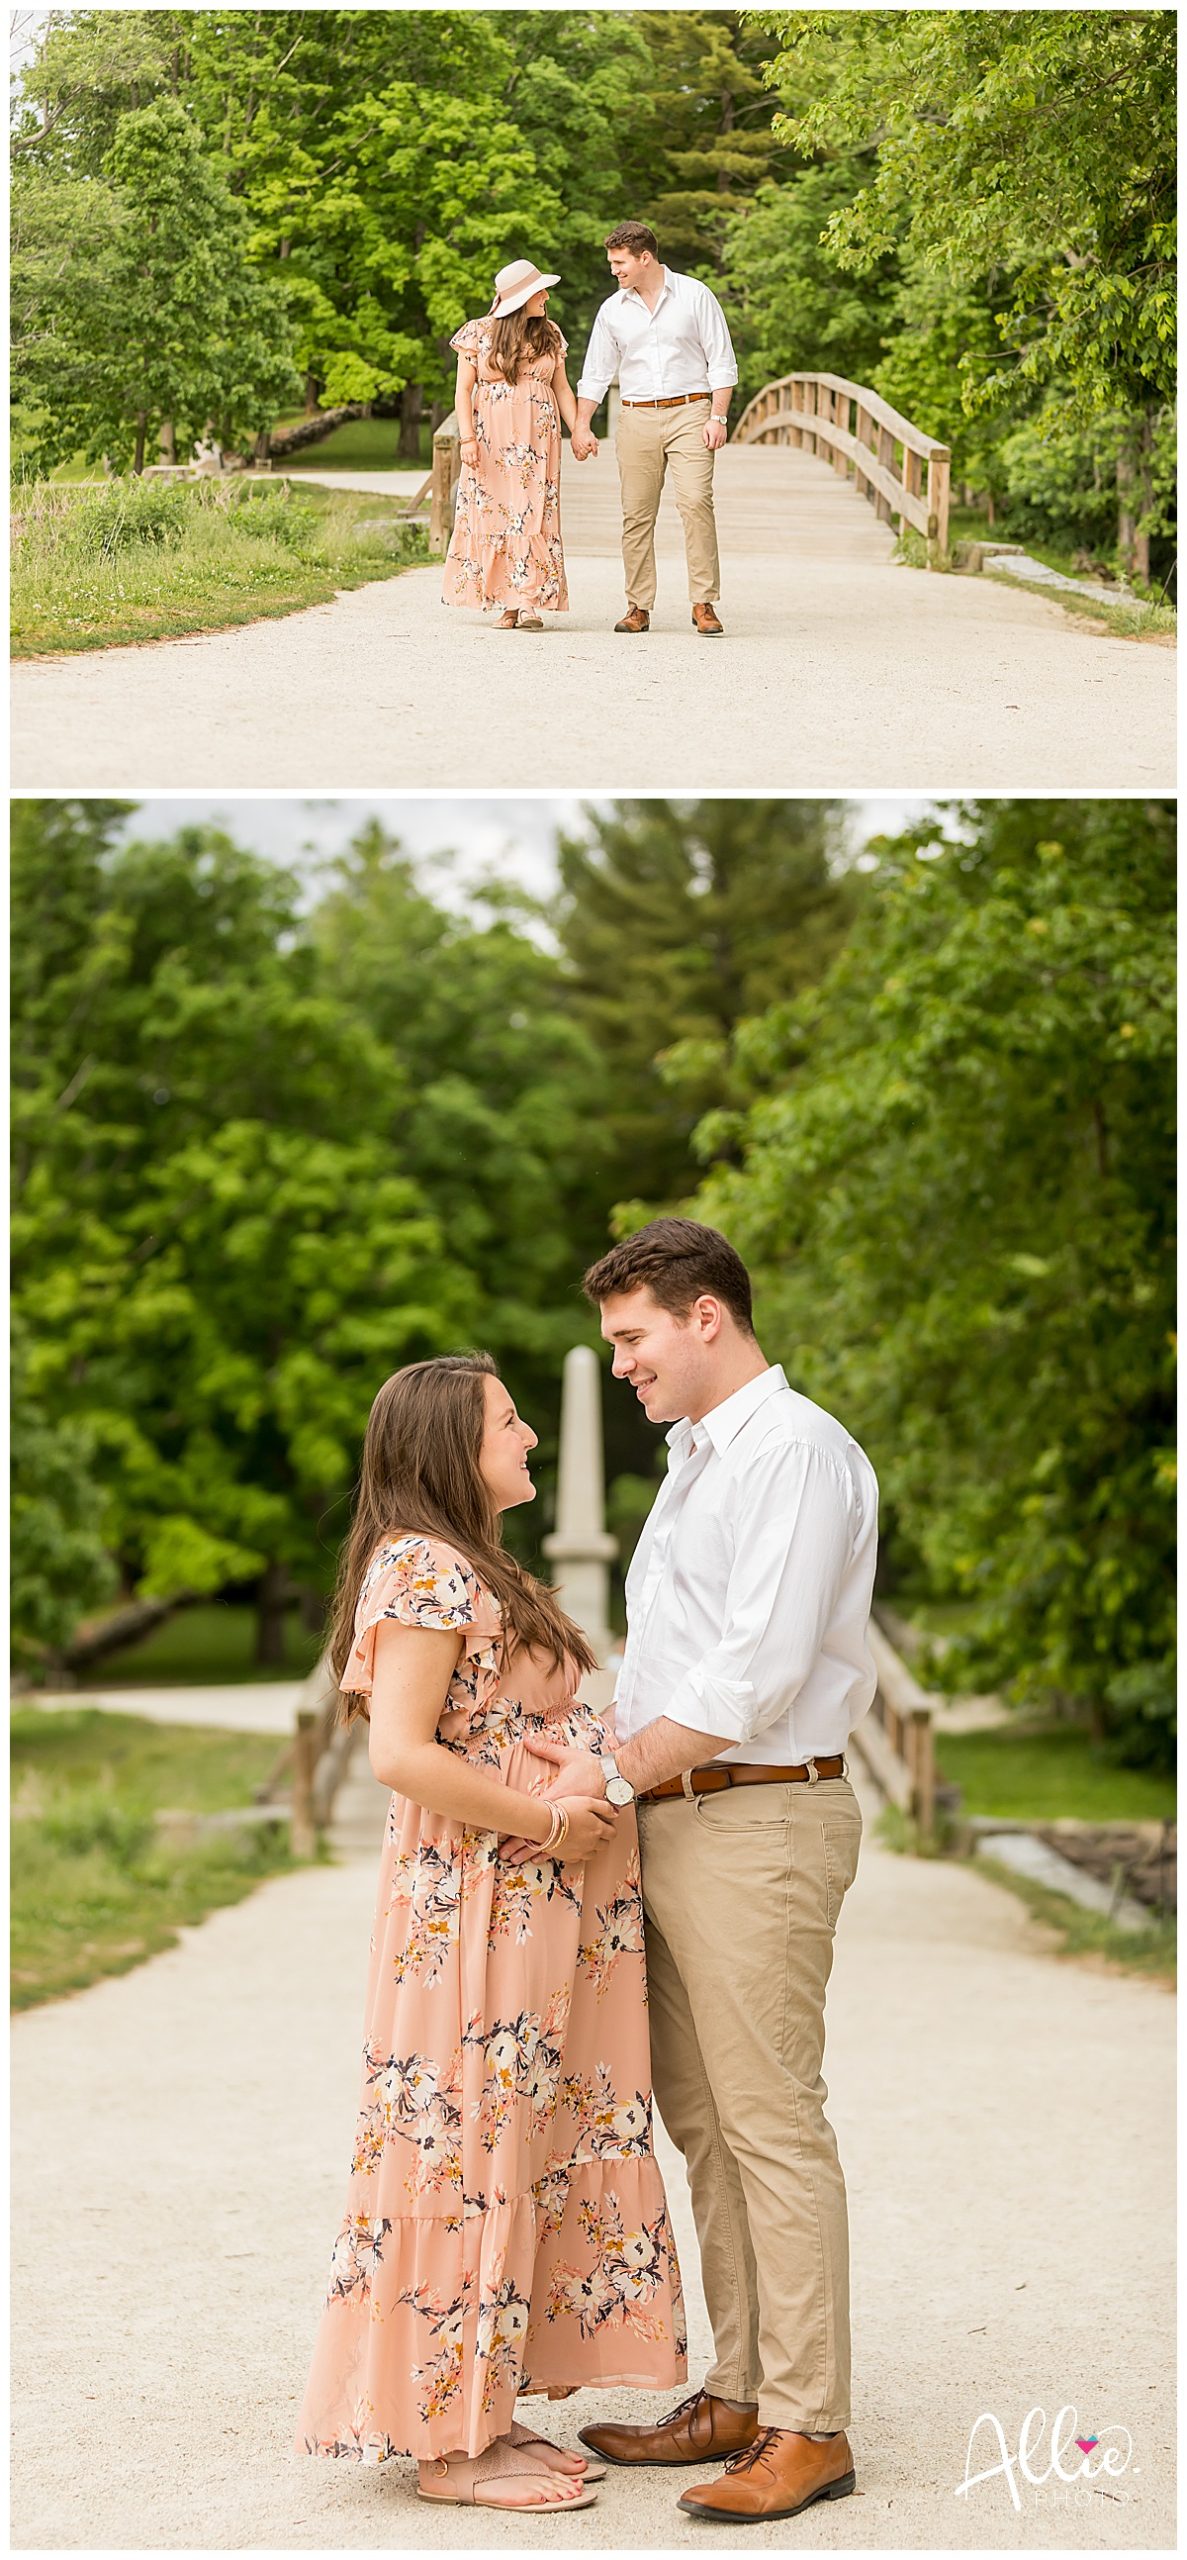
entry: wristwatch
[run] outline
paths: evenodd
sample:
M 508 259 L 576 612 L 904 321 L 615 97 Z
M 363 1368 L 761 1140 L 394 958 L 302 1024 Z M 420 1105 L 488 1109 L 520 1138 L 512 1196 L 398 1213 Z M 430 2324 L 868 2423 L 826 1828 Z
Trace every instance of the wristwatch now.
M 625 1807 L 635 1801 L 635 1790 L 631 1784 L 621 1773 L 612 1752 L 604 1752 L 598 1755 L 605 1782 L 605 1795 L 608 1802 L 617 1807 Z

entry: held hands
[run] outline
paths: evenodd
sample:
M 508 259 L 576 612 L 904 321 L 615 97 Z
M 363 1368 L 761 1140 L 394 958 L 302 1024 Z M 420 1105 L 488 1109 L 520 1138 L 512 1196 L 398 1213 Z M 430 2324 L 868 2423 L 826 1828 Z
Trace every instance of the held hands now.
M 505 1862 L 521 1865 L 556 1857 L 561 1863 L 580 1862 L 593 1855 L 611 1838 L 617 1819 L 616 1810 L 601 1797 L 571 1792 L 562 1793 L 555 1787 L 540 1798 L 541 1805 L 549 1809 L 559 1804 L 568 1815 L 568 1827 L 562 1843 L 550 1850 L 538 1840 L 523 1837 L 507 1838 L 500 1843 L 499 1856 Z
M 708 450 L 712 451 L 724 446 L 728 435 L 728 421 L 723 417 L 711 415 L 703 429 L 703 439 Z
M 571 448 L 575 461 L 581 462 L 587 459 L 597 459 L 598 443 L 596 437 L 589 431 L 575 430 L 571 437 Z

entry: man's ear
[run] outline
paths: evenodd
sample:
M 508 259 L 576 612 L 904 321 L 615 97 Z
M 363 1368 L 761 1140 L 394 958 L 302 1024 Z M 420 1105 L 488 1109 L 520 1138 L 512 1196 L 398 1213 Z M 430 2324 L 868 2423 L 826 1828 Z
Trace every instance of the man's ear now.
M 719 1338 L 723 1319 L 723 1309 L 720 1301 L 706 1293 L 696 1300 L 694 1310 L 702 1340 L 709 1342 Z

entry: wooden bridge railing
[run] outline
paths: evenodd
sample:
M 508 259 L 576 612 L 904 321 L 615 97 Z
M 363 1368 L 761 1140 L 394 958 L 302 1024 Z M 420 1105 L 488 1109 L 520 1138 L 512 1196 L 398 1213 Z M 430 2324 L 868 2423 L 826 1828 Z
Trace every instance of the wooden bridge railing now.
M 353 1747 L 354 1730 L 340 1722 L 340 1697 L 327 1650 L 303 1683 L 298 1696 L 293 1731 L 256 1794 L 257 1805 L 273 1805 L 282 1799 L 289 1805 L 293 1854 L 306 1859 L 314 1854 L 317 1840 L 330 1824 L 335 1796 Z
M 879 520 L 889 522 L 894 516 L 912 525 L 926 540 L 929 567 L 941 567 L 947 562 L 950 491 L 950 449 L 926 436 L 871 389 L 826 373 L 794 373 L 766 385 L 744 409 L 730 440 L 791 444 L 831 458 L 833 469 L 847 480 L 851 466 L 857 491 L 873 504 Z
M 453 530 L 457 489 L 461 471 L 459 427 L 455 411 L 450 411 L 433 433 L 432 469 L 404 510 L 408 518 L 417 517 L 428 501 L 430 543 L 433 550 L 445 551 Z
M 931 1841 L 936 1823 L 934 1741 L 930 1702 L 876 1620 L 871 1618 L 868 1639 L 877 1672 L 878 1685 L 870 1715 L 855 1728 L 852 1739 L 884 1796 L 914 1818 L 920 1845 Z

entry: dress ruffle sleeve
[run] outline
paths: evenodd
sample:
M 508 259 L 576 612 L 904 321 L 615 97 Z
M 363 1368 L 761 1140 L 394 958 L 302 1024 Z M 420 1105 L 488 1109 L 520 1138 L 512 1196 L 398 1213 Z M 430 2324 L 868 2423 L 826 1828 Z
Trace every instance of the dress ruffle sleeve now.
M 464 1654 L 489 1671 L 498 1664 L 502 1615 L 497 1601 L 480 1581 L 471 1564 L 443 1541 L 410 1536 L 386 1543 L 376 1551 L 363 1581 L 356 1612 L 354 1642 L 339 1685 L 346 1692 L 370 1696 L 373 1684 L 375 1629 L 386 1620 L 441 1632 L 462 1631 Z
M 461 326 L 449 342 L 452 349 L 477 364 L 481 348 L 482 321 L 470 320 Z

